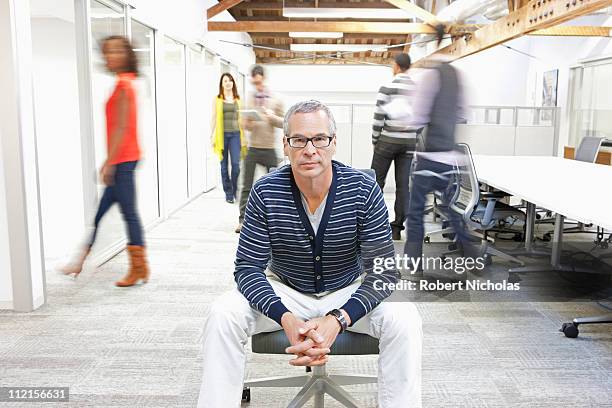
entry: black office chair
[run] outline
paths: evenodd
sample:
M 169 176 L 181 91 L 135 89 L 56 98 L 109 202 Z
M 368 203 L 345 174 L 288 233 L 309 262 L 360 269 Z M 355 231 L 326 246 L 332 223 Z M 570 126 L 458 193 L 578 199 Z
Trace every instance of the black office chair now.
M 326 394 L 332 397 L 346 407 L 355 408 L 360 407 L 352 396 L 343 389 L 341 385 L 353 385 L 373 383 L 377 383 L 377 377 L 362 375 L 357 376 L 347 375 L 332 375 L 327 373 L 325 365 L 305 369 L 308 374 L 291 377 L 274 377 L 248 380 L 244 382 L 243 402 L 249 402 L 251 398 L 251 387 L 302 387 L 287 407 L 296 408 L 304 406 L 310 399 L 314 399 L 314 408 L 324 408 L 324 398 Z M 378 340 L 368 335 L 350 332 L 346 332 L 338 336 L 331 348 L 329 355 L 376 355 L 380 352 Z M 256 334 L 251 339 L 253 353 L 272 354 L 281 354 L 286 355 L 285 350 L 290 345 L 283 330 L 273 332 Z

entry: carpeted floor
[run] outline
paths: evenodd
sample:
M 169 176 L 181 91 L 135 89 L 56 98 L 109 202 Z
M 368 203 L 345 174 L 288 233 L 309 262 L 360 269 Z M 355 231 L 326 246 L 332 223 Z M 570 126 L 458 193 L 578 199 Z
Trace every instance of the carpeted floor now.
M 43 404 L 39 406 L 100 407 L 192 407 L 196 404 L 201 376 L 200 344 L 203 324 L 212 301 L 233 285 L 232 266 L 238 236 L 233 232 L 238 208 L 225 203 L 219 194 L 214 192 L 198 199 L 147 234 L 153 278 L 147 285 L 120 290 L 112 284 L 125 272 L 127 260 L 124 252 L 97 270 L 89 267 L 76 282 L 48 270 L 48 303 L 35 312 L 27 314 L 0 311 L 0 386 L 70 386 L 70 403 Z M 558 332 L 559 324 L 576 316 L 604 314 L 594 303 L 482 302 L 449 302 L 442 297 L 435 302 L 417 303 L 424 322 L 423 407 L 612 407 L 612 326 L 584 327 L 578 339 L 568 339 Z M 248 377 L 301 374 L 301 370 L 287 365 L 288 357 L 250 355 Z M 331 372 L 376 374 L 376 357 L 333 357 L 328 365 Z M 284 407 L 295 393 L 296 389 L 253 389 L 251 407 Z M 346 388 L 366 407 L 375 407 L 376 385 Z M 21 403 L 14 407 L 37 405 Z M 326 406 L 339 406 L 332 401 Z

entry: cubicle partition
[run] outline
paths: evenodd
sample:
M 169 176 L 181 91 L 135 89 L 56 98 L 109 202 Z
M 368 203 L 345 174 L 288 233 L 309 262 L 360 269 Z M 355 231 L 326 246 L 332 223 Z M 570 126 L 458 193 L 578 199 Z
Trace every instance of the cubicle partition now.
M 467 143 L 474 154 L 490 155 L 555 156 L 558 142 L 558 126 L 559 108 L 496 106 L 471 106 L 465 110 L 467 123 L 457 125 L 456 142 Z M 375 105 L 369 104 L 328 103 L 337 123 L 337 151 L 334 159 L 357 168 L 370 168 L 373 150 L 371 141 L 373 116 Z M 385 192 L 394 192 L 394 170 L 392 166 L 387 176 Z
M 466 117 L 467 123 L 458 125 L 456 135 L 457 142 L 468 144 L 474 154 L 490 155 L 531 156 L 556 156 L 558 141 L 558 128 L 559 108 L 551 107 L 515 107 L 493 106 L 471 106 L 466 111 Z

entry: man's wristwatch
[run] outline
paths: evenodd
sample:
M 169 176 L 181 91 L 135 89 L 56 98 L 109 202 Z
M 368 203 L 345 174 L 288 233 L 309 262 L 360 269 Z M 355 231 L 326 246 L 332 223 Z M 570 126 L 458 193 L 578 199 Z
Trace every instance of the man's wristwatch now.
M 330 315 L 336 318 L 336 319 L 340 325 L 340 334 L 347 330 L 347 326 L 348 328 L 348 323 L 343 314 L 339 309 L 334 309 L 330 311 L 325 315 Z

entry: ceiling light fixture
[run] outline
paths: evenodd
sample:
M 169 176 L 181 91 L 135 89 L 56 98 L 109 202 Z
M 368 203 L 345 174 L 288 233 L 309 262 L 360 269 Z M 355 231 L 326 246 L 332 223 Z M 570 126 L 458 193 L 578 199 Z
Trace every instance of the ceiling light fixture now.
M 344 33 L 340 32 L 289 32 L 289 37 L 294 38 L 332 38 L 337 39 L 342 38 Z
M 303 52 L 333 52 L 337 51 L 344 52 L 365 52 L 369 51 L 380 52 L 385 52 L 388 48 L 383 45 L 361 44 L 290 44 L 290 51 Z
M 356 19 L 387 19 L 406 20 L 414 17 L 404 10 L 393 8 L 327 8 L 288 7 L 283 9 L 283 16 L 289 18 L 312 18 L 335 19 L 353 18 Z

